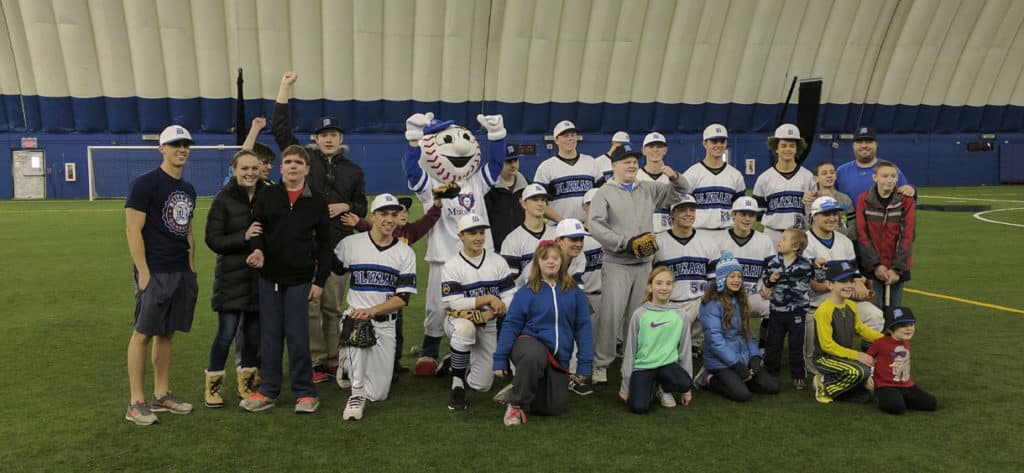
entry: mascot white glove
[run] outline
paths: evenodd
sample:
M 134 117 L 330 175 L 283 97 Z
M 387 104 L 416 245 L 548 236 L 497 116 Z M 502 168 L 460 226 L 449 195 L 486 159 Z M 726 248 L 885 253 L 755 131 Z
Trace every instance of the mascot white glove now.
M 423 129 L 432 122 L 434 118 L 434 113 L 425 113 L 427 114 L 418 113 L 411 115 L 406 121 L 406 127 L 405 138 L 409 141 L 418 141 L 423 138 Z
M 485 115 L 479 114 L 477 117 L 478 122 L 488 131 L 487 138 L 492 141 L 504 139 L 506 137 L 507 133 L 503 123 L 503 115 Z

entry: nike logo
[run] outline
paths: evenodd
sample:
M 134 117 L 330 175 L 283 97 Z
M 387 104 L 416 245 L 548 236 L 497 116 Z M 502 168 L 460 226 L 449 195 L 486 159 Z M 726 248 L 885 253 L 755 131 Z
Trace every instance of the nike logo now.
M 668 323 L 667 321 L 659 323 L 651 322 L 650 325 L 651 328 L 656 328 L 660 326 L 664 325 Z

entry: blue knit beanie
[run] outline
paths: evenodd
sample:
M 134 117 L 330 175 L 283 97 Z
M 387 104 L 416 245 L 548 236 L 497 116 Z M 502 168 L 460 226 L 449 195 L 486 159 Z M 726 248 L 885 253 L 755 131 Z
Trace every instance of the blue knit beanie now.
M 720 293 L 724 291 L 726 286 L 726 280 L 729 274 L 735 271 L 740 271 L 742 274 L 742 268 L 737 259 L 734 258 L 731 252 L 725 251 L 722 256 L 718 261 L 715 269 L 717 291 Z

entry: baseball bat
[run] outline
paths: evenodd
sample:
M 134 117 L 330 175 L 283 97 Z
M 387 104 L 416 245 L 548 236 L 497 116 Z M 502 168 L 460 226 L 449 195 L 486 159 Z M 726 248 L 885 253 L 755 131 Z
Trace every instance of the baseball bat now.
M 884 290 L 883 312 L 890 309 L 891 287 L 890 285 L 886 284 Z

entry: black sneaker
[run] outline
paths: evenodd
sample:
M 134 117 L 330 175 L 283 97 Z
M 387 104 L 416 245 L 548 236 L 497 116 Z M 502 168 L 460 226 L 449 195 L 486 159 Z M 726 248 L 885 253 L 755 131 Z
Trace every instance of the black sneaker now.
M 456 411 L 467 410 L 468 405 L 465 387 L 456 387 L 451 389 L 450 399 L 448 405 L 449 410 Z
M 581 396 L 587 396 L 594 393 L 594 389 L 586 377 L 577 375 L 571 375 L 569 382 L 569 390 L 574 393 Z

